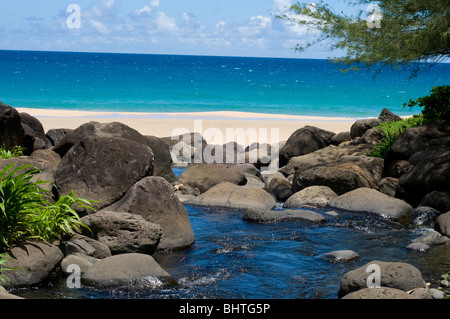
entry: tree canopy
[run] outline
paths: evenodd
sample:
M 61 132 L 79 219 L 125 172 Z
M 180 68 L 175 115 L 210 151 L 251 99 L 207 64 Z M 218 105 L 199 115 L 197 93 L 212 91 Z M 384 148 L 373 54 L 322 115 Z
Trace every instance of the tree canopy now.
M 356 0 L 354 1 L 346 1 L 349 5 L 353 5 L 366 8 L 360 10 L 357 16 L 347 15 L 342 12 L 335 12 L 332 7 L 322 1 L 316 4 L 306 3 L 297 3 L 288 8 L 290 13 L 278 17 L 282 19 L 317 29 L 321 35 L 316 39 L 304 46 L 298 45 L 295 49 L 301 51 L 319 43 L 326 43 L 330 50 L 342 49 L 346 52 L 345 56 L 331 60 L 348 64 L 363 64 L 367 66 L 373 66 L 390 65 L 396 67 L 410 65 L 415 62 L 431 62 L 431 66 L 450 57 L 450 0 L 382 0 L 378 1 Z M 416 71 L 420 68 L 419 64 L 415 64 Z

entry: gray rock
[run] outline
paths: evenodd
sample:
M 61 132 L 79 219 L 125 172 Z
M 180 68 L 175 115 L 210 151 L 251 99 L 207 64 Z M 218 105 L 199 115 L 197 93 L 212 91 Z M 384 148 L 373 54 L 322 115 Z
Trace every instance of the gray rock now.
M 108 246 L 90 237 L 79 234 L 75 234 L 75 235 L 71 237 L 71 240 L 81 240 L 87 243 L 91 247 L 93 247 L 95 251 L 91 254 L 88 256 L 90 256 L 97 259 L 102 259 L 108 257 L 112 255 L 110 250 Z M 88 234 L 92 236 L 91 232 Z
M 431 207 L 425 206 L 421 206 L 414 209 L 414 217 L 412 221 L 412 225 L 417 226 L 424 226 L 432 228 L 434 228 L 434 225 L 437 218 L 441 213 L 437 210 Z
M 49 129 L 46 134 L 47 148 L 52 148 L 56 145 L 67 135 L 73 132 L 73 129 Z
M 355 260 L 360 258 L 360 256 L 355 252 L 351 250 L 337 250 L 339 251 L 334 251 L 323 254 L 323 257 L 328 260 L 332 262 L 340 263 L 351 262 Z
M 377 118 L 368 118 L 370 119 L 365 119 L 357 120 L 351 127 L 350 131 L 350 135 L 352 139 L 363 136 L 363 135 L 366 131 L 379 125 L 380 125 L 381 121 Z
M 384 177 L 379 183 L 378 187 L 378 191 L 392 197 L 395 197 L 398 187 L 399 182 L 397 178 L 389 177 Z
M 435 226 L 435 230 L 445 236 L 450 237 L 450 211 L 446 213 L 439 215 L 436 220 Z
M 70 269 L 69 266 L 73 266 L 75 265 L 79 267 L 80 271 L 80 275 L 82 275 L 91 267 L 98 261 L 94 258 L 88 258 L 80 256 L 80 255 L 71 254 L 67 256 L 61 261 L 61 269 L 64 274 L 69 275 L 73 274 L 73 269 Z
M 414 166 L 409 162 L 406 160 L 395 160 L 387 169 L 387 175 L 391 177 L 398 178 L 412 170 Z
M 191 165 L 180 175 L 179 180 L 182 183 L 191 187 L 198 188 L 202 194 L 219 183 L 226 182 L 232 183 L 238 185 L 245 185 L 247 181 L 244 173 L 236 169 L 231 165 L 229 166 L 224 164 L 215 163 L 211 164 L 201 164 Z
M 266 187 L 265 183 L 259 178 L 256 176 L 251 174 L 245 173 L 245 176 L 247 180 L 246 186 L 245 184 L 244 187 L 257 187 L 262 188 Z
M 350 132 L 342 132 L 333 136 L 330 141 L 332 145 L 339 145 L 344 142 L 351 141 L 351 139 Z
M 423 288 L 417 288 L 412 291 L 410 295 L 415 299 L 425 299 L 423 300 L 429 299 L 433 299 L 430 293 L 429 289 Z
M 384 162 L 382 159 L 363 156 L 346 156 L 335 162 L 316 166 L 301 172 L 297 172 L 294 177 L 292 188 L 295 193 L 309 186 L 327 186 L 333 190 L 336 194 L 341 195 L 355 189 L 364 187 L 376 189 L 382 177 L 383 166 Z
M 24 299 L 24 298 L 14 295 L 8 292 L 4 287 L 0 286 L 0 300 L 20 299 Z
M 263 208 L 272 209 L 276 204 L 275 199 L 266 191 L 258 187 L 243 187 L 231 183 L 225 182 L 226 183 L 221 183 L 213 187 L 206 192 L 198 196 L 191 201 L 186 203 L 199 206 L 218 207 L 236 209 Z
M 6 268 L 18 268 L 20 269 L 3 271 L 2 275 L 6 276 L 9 280 L 9 286 L 17 288 L 23 287 L 27 287 L 41 283 L 53 272 L 63 258 L 64 256 L 58 246 L 43 242 L 26 242 L 14 247 L 13 247 L 5 253 L 11 257 L 3 266 Z
M 157 137 L 153 136 L 145 136 L 147 141 L 146 145 L 150 147 L 154 155 L 154 163 L 153 176 L 159 176 L 164 178 L 170 183 L 171 183 L 179 179 L 177 177 L 173 172 L 172 167 L 172 163 L 173 165 L 171 154 L 168 145 L 161 139 Z
M 447 237 L 442 235 L 439 232 L 431 230 L 433 231 L 430 231 L 426 234 L 417 238 L 412 240 L 412 243 L 422 243 L 431 246 L 446 244 L 450 244 L 450 238 Z
M 271 178 L 267 190 L 275 196 L 279 202 L 283 202 L 293 195 L 293 193 L 291 188 L 291 184 L 283 175 L 282 179 L 281 177 L 275 177 Z
M 164 178 L 153 176 L 144 178 L 131 187 L 123 197 L 119 201 L 104 209 L 110 211 L 123 212 L 142 216 L 145 220 L 161 226 L 162 230 L 162 235 L 158 246 L 158 250 L 177 250 L 186 248 L 193 244 L 195 240 L 194 233 L 186 209 L 175 194 L 171 185 Z
M 280 166 L 283 166 L 287 164 L 290 158 L 310 153 L 325 147 L 329 145 L 331 138 L 336 134 L 311 126 L 306 126 L 302 128 L 295 131 L 289 138 L 284 146 L 280 151 Z
M 108 247 L 113 255 L 125 253 L 139 253 L 154 254 L 159 243 L 162 233 L 162 228 L 158 225 L 145 220 L 142 216 L 131 214 L 124 212 L 118 212 L 103 210 L 99 212 L 82 217 L 82 222 L 89 227 L 93 234 L 94 238 Z
M 430 245 L 420 242 L 413 242 L 406 246 L 407 249 L 418 251 L 422 251 L 421 252 L 429 250 L 431 248 Z
M 322 223 L 326 222 L 326 218 L 318 213 L 307 210 L 301 210 L 287 209 L 281 210 L 259 209 L 250 208 L 243 215 L 242 219 L 249 222 L 266 223 L 278 222 L 289 221 L 305 221 L 315 223 Z
M 431 288 L 430 290 L 429 288 L 429 291 L 433 299 L 445 299 L 446 297 L 445 293 L 438 289 Z
M 394 198 L 369 188 L 359 188 L 331 200 L 328 204 L 329 207 L 356 212 L 363 212 L 372 213 L 392 220 L 405 225 L 409 225 L 413 216 L 413 208 L 408 204 L 400 199 Z
M 15 164 L 15 168 L 26 165 L 30 165 L 40 170 L 40 172 L 34 175 L 31 181 L 34 182 L 39 181 L 37 180 L 48 182 L 40 185 L 40 187 L 50 192 L 53 190 L 53 185 L 55 182 L 55 174 L 61 159 L 58 154 L 50 150 L 37 150 L 29 156 L 22 156 L 17 158 L 5 159 L 0 159 L 0 170 L 1 170 L 10 164 Z
M 64 156 L 55 174 L 56 184 L 58 188 L 60 195 L 65 195 L 75 190 L 78 196 L 90 200 L 94 200 L 98 202 L 93 203 L 94 208 L 98 210 L 108 206 L 120 199 L 130 187 L 143 178 L 152 174 L 153 170 L 153 154 L 151 149 L 147 146 L 123 138 L 111 137 L 92 136 L 85 139 L 72 147 Z
M 419 205 L 420 206 L 428 206 L 433 208 L 443 213 L 450 211 L 450 192 L 446 192 L 434 191 L 424 196 Z
M 402 120 L 402 118 L 396 115 L 386 108 L 384 108 L 378 118 L 379 119 L 381 123 L 389 122 L 393 122 Z
M 421 273 L 417 268 L 410 264 L 399 262 L 385 262 L 376 260 L 370 262 L 363 266 L 354 270 L 347 272 L 343 277 L 341 281 L 338 294 L 340 298 L 350 293 L 363 289 L 368 288 L 367 284 L 367 280 L 371 273 L 367 271 L 370 265 L 377 265 L 380 267 L 381 287 L 387 287 L 401 290 L 405 292 L 417 288 L 425 287 L 426 282 L 424 280 Z
M 64 256 L 77 253 L 86 255 L 90 256 L 94 254 L 95 252 L 95 248 L 82 239 L 74 239 L 70 240 L 61 242 L 60 247 L 64 254 Z
M 332 199 L 337 197 L 338 195 L 330 188 L 326 186 L 311 186 L 306 188 L 305 188 L 289 197 L 287 201 L 283 205 L 284 208 L 299 208 L 303 206 L 308 205 L 318 207 L 322 207 L 328 203 Z
M 353 299 L 368 299 L 372 300 L 383 299 L 390 299 L 388 300 L 397 299 L 417 299 L 413 296 L 412 296 L 404 291 L 398 289 L 386 287 L 379 288 L 366 288 L 356 291 L 350 293 L 341 298 L 346 300 Z
M 92 286 L 98 288 L 109 288 L 123 286 L 133 287 L 133 289 L 137 289 L 141 288 L 145 289 L 161 287 L 167 284 L 174 284 L 175 280 L 150 256 L 145 254 L 130 253 L 117 255 L 100 260 L 87 269 L 81 278 L 82 283 L 88 286 Z

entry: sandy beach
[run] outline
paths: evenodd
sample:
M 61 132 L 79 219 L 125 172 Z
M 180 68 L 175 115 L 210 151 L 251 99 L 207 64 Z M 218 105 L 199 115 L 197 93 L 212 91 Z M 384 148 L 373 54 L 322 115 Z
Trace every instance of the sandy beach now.
M 146 113 L 77 111 L 22 108 L 16 108 L 20 112 L 27 113 L 39 119 L 44 127 L 45 131 L 58 128 L 74 129 L 87 122 L 96 121 L 101 123 L 120 122 L 135 129 L 144 135 L 150 135 L 160 137 L 172 136 L 176 130 L 184 130 L 202 133 L 208 143 L 217 143 L 217 132 L 222 132 L 224 142 L 237 140 L 231 134 L 227 136 L 227 129 L 239 133 L 238 129 L 248 130 L 253 128 L 259 133 L 261 129 L 269 134 L 268 141 L 276 135 L 271 136 L 272 129 L 277 130 L 279 141 L 285 141 L 296 130 L 307 125 L 314 126 L 337 133 L 347 131 L 356 120 L 356 118 L 299 116 L 289 115 L 252 113 L 223 111 L 219 112 L 177 113 Z M 214 129 L 209 131 L 211 136 L 207 135 L 208 129 Z

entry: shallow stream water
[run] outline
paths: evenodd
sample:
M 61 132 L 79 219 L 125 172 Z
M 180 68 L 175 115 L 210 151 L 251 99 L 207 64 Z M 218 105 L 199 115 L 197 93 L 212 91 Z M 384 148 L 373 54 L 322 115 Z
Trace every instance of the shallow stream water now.
M 328 222 L 321 224 L 314 224 L 307 222 L 287 222 L 260 224 L 242 221 L 242 211 L 234 211 L 186 206 L 196 238 L 196 243 L 189 248 L 180 252 L 153 255 L 159 264 L 175 278 L 180 285 L 173 287 L 157 287 L 144 290 L 125 289 L 99 290 L 90 288 L 68 289 L 64 279 L 39 289 L 22 291 L 17 294 L 27 298 L 149 299 L 309 299 L 336 299 L 341 279 L 346 272 L 362 266 L 373 260 L 406 262 L 414 265 L 421 271 L 425 280 L 437 286 L 440 275 L 450 270 L 450 245 L 436 247 L 426 252 L 411 251 L 405 248 L 411 240 L 426 233 L 429 229 L 407 229 L 375 216 L 370 216 L 351 213 L 342 213 L 338 218 L 324 214 Z M 347 263 L 335 263 L 323 258 L 323 254 L 331 251 L 351 249 L 360 255 L 360 259 Z

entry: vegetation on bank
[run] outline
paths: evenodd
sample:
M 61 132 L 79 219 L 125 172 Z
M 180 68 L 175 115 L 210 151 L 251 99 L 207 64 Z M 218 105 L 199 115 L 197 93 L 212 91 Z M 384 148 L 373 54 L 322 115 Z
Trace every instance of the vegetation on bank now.
M 425 123 L 436 121 L 440 121 L 446 123 L 450 123 L 450 85 L 439 86 L 433 87 L 428 96 L 421 97 L 416 100 L 411 100 L 407 103 L 404 103 L 403 108 L 408 107 L 412 108 L 416 106 L 423 108 L 421 114 L 397 121 L 383 123 L 377 127 L 382 129 L 385 136 L 380 144 L 377 144 L 373 149 L 369 155 L 375 157 L 385 158 L 392 145 L 394 144 L 395 140 L 409 128 L 417 127 Z
M 9 150 L 5 147 L 0 148 L 0 159 L 8 159 L 16 157 L 19 157 L 23 155 L 23 148 L 20 146 L 16 146 Z
M 49 182 L 41 181 L 32 181 L 32 178 L 40 171 L 30 165 L 14 168 L 15 164 L 10 164 L 0 171 L 0 248 L 7 248 L 31 239 L 37 239 L 49 242 L 59 239 L 66 235 L 71 235 L 85 227 L 76 211 L 76 207 L 82 207 L 86 209 L 92 209 L 92 202 L 76 196 L 74 192 L 61 197 L 56 201 L 52 200 L 51 192 L 43 189 L 41 185 Z

